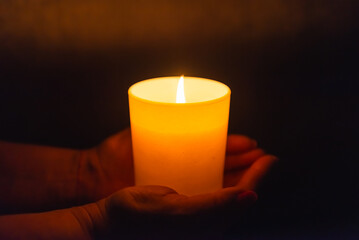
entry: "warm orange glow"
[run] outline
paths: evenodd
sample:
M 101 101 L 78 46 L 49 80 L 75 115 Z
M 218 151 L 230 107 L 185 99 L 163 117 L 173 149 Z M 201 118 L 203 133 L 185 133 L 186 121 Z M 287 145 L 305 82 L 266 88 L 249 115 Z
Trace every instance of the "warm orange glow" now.
M 184 88 L 184 76 L 182 75 L 179 80 L 178 83 L 177 88 L 176 103 L 184 103 L 186 102 Z
M 135 176 L 135 185 L 161 185 L 171 187 L 181 194 L 192 195 L 216 191 L 222 187 L 230 99 L 230 89 L 222 83 L 208 79 L 190 77 L 186 77 L 185 82 L 178 77 L 165 77 L 146 80 L 135 84 L 129 89 L 129 100 Z M 183 96 L 186 92 L 185 101 L 179 104 L 176 98 L 181 95 Z M 180 94 L 175 93 L 180 88 Z

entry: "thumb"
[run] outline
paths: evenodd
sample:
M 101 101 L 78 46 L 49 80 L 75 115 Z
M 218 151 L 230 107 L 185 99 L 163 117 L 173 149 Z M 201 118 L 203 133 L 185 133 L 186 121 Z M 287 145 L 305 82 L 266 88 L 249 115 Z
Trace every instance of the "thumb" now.
M 192 196 L 182 199 L 182 203 L 180 205 L 182 206 L 181 211 L 182 214 L 193 214 L 214 212 L 225 208 L 232 205 L 236 206 L 240 208 L 246 208 L 253 204 L 257 199 L 257 194 L 252 191 L 245 191 L 236 187 L 229 187 L 220 190 L 213 193 L 204 194 Z

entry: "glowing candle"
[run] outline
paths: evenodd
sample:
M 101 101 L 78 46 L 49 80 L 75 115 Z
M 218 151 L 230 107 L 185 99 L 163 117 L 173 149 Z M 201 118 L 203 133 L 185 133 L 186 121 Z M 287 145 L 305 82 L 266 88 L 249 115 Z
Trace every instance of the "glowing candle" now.
M 183 77 L 167 77 L 151 79 L 139 82 L 129 88 L 129 99 L 135 178 L 136 185 L 161 185 L 170 187 L 182 194 L 191 195 L 215 191 L 222 188 L 224 164 L 230 101 L 230 89 L 225 85 L 219 82 L 207 79 L 181 76 Z

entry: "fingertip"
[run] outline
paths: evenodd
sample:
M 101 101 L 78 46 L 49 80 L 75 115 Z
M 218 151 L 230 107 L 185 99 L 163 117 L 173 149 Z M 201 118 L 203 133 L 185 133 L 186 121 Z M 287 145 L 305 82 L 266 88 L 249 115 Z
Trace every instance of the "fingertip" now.
M 246 191 L 237 195 L 236 202 L 242 207 L 247 208 L 245 207 L 250 207 L 252 205 L 258 200 L 258 196 L 256 192 L 249 190 L 250 191 Z
M 251 165 L 243 176 L 237 186 L 243 189 L 256 189 L 258 185 L 259 185 L 261 181 L 270 171 L 274 166 L 277 163 L 278 159 L 276 156 L 267 154 L 263 156 L 258 159 Z
M 273 155 L 267 154 L 258 159 L 257 164 L 254 166 L 255 168 L 260 167 L 258 168 L 263 170 L 261 171 L 267 171 L 271 169 L 279 160 L 278 157 L 277 157 Z
M 253 149 L 254 147 L 255 149 L 258 145 L 258 142 L 256 140 L 252 139 L 251 141 Z
M 252 201 L 257 201 L 258 197 L 257 193 L 255 191 L 249 190 L 244 192 L 243 192 L 237 195 L 236 201 L 237 200 L 239 202 L 243 201 L 245 199 L 250 199 Z
M 273 155 L 268 155 L 269 158 L 274 162 L 278 162 L 279 160 L 279 158 L 277 156 Z

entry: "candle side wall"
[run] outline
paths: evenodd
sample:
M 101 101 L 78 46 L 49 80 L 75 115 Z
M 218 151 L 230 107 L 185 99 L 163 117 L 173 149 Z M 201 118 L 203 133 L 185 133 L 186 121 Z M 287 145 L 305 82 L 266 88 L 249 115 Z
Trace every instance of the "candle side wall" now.
M 191 195 L 215 191 L 222 187 L 224 162 L 229 112 L 230 97 L 229 93 L 222 101 L 192 105 L 190 104 L 167 105 L 144 102 L 130 96 L 129 100 L 135 171 L 135 181 L 137 185 L 162 185 L 170 187 L 183 194 Z

